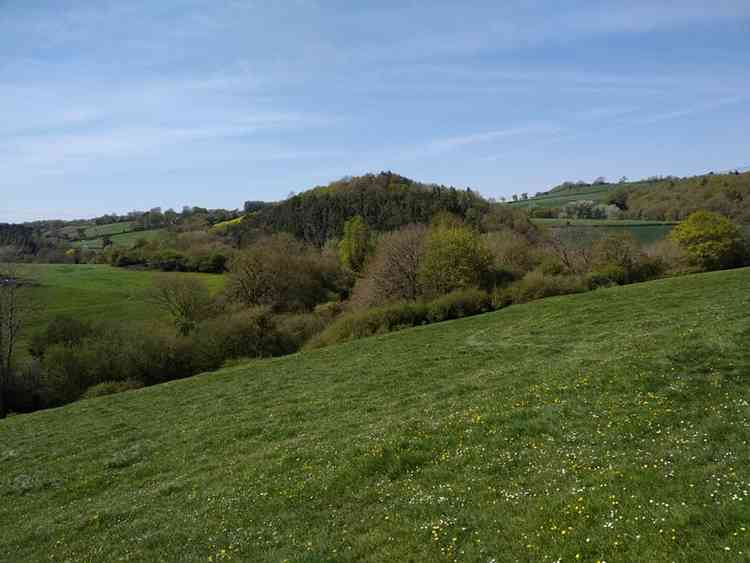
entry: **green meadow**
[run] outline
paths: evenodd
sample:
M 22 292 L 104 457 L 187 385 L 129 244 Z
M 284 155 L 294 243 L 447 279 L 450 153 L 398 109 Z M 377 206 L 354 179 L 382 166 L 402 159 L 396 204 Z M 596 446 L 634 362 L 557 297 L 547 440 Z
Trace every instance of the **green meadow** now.
M 536 218 L 532 221 L 539 225 L 543 225 L 553 230 L 564 230 L 571 234 L 576 231 L 584 237 L 592 237 L 613 235 L 625 232 L 632 234 L 639 242 L 646 245 L 663 240 L 678 222 L 627 220 L 568 219 L 554 219 Z
M 151 229 L 153 230 L 133 231 L 123 232 L 109 236 L 112 244 L 116 247 L 132 248 L 140 240 L 145 240 L 149 241 L 157 239 L 161 237 L 166 233 L 166 229 Z M 103 238 L 93 238 L 84 240 L 77 241 L 72 245 L 91 250 L 101 250 L 103 247 Z
M 479 316 L 425 326 L 274 359 L 259 360 L 225 370 L 0 421 L 0 559 L 7 561 L 406 561 L 625 561 L 736 562 L 750 560 L 750 290 L 750 268 L 668 279 L 542 300 Z M 71 302 L 70 308 L 146 317 L 146 306 L 115 304 L 124 296 L 137 296 L 149 286 L 147 274 L 92 267 L 92 271 L 53 269 L 43 272 L 54 288 L 46 303 Z
M 565 204 L 580 200 L 589 200 L 599 203 L 604 203 L 611 192 L 619 186 L 606 183 L 602 185 L 576 187 L 572 189 L 546 192 L 538 196 L 523 200 L 507 202 L 514 207 L 527 209 L 534 208 L 554 208 L 563 207 Z
M 65 315 L 80 319 L 120 321 L 124 322 L 147 321 L 164 318 L 164 313 L 155 307 L 148 297 L 157 276 L 191 276 L 203 280 L 213 292 L 217 292 L 223 287 L 224 279 L 221 275 L 186 273 L 162 273 L 144 270 L 131 270 L 104 265 L 28 264 L 22 267 L 21 274 L 31 282 L 31 298 L 34 304 L 34 313 L 30 323 L 25 329 L 24 337 L 44 326 L 57 315 Z M 22 345 L 20 351 L 24 352 Z

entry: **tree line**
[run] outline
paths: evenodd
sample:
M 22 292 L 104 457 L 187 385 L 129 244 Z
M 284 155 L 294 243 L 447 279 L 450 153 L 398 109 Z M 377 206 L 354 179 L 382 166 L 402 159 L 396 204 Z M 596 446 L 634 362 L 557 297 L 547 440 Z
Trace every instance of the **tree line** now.
M 696 212 L 674 229 L 669 239 L 646 248 L 630 235 L 581 236 L 578 231 L 548 231 L 532 223 L 523 211 L 495 206 L 476 225 L 448 212 L 437 213 L 428 224 L 411 223 L 390 231 L 375 230 L 358 214 L 345 221 L 341 236 L 320 246 L 285 233 L 270 234 L 237 251 L 229 261 L 226 288 L 214 297 L 199 280 L 181 275 L 158 278 L 151 296 L 154 306 L 162 309 L 171 321 L 145 327 L 104 320 L 96 323 L 61 316 L 29 338 L 29 362 L 15 362 L 13 352 L 24 323 L 23 282 L 11 274 L 0 279 L 0 385 L 3 410 L 28 411 L 197 374 L 251 358 L 274 356 L 413 326 L 485 312 L 534 299 L 644 281 L 660 277 L 750 264 L 749 246 L 740 229 L 725 216 L 707 211 Z

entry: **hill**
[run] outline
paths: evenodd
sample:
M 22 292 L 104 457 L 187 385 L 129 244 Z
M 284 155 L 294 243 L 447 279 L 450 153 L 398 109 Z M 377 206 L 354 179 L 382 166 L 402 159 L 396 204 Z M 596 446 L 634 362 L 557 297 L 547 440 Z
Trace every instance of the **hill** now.
M 601 185 L 573 185 L 554 188 L 547 192 L 543 192 L 527 199 L 509 202 L 508 205 L 515 207 L 527 209 L 539 208 L 543 209 L 560 208 L 569 203 L 582 200 L 589 200 L 598 203 L 604 203 L 612 191 L 618 187 L 614 184 L 603 184 Z
M 382 172 L 376 175 L 368 174 L 363 176 L 343 179 L 325 186 L 319 186 L 271 206 L 263 208 L 246 216 L 241 225 L 245 232 L 256 230 L 275 232 L 287 232 L 300 239 L 321 245 L 331 238 L 341 237 L 346 220 L 356 215 L 361 215 L 370 228 L 377 231 L 390 231 L 411 223 L 427 223 L 439 212 L 446 211 L 464 218 L 471 223 L 478 223 L 482 215 L 489 210 L 490 204 L 470 189 L 464 190 L 431 184 L 423 184 L 391 172 Z
M 669 177 L 659 177 L 631 182 L 592 185 L 567 183 L 531 198 L 510 202 L 511 206 L 532 210 L 555 210 L 575 201 L 593 201 L 597 203 L 614 203 L 623 210 L 623 218 L 658 221 L 680 221 L 696 210 L 702 209 L 722 213 L 739 223 L 750 224 L 750 173 L 736 171 L 722 174 L 709 174 L 685 178 Z
M 750 467 L 744 462 L 750 431 L 748 420 L 750 353 L 750 268 L 670 279 L 539 301 L 476 317 L 417 328 L 306 353 L 255 362 L 211 374 L 0 421 L 0 557 L 5 560 L 334 561 L 746 561 L 750 547 Z

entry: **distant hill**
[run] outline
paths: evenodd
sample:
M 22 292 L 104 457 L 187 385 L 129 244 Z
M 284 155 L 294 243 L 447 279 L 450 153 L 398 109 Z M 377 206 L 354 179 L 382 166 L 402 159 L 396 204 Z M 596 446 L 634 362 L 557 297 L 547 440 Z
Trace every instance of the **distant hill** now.
M 458 215 L 471 223 L 477 223 L 490 208 L 490 204 L 476 192 L 433 184 L 424 184 L 390 172 L 377 173 L 339 180 L 326 186 L 319 186 L 271 206 L 247 215 L 241 226 L 246 230 L 265 230 L 271 232 L 287 232 L 301 239 L 318 244 L 341 235 L 345 221 L 355 215 L 362 216 L 370 228 L 379 231 L 388 231 L 410 223 L 427 223 L 437 213 L 445 211 Z
M 117 561 L 370 561 L 745 561 L 750 545 L 747 502 L 750 465 L 744 462 L 750 435 L 748 420 L 750 337 L 750 268 L 676 278 L 539 301 L 471 318 L 426 326 L 280 358 L 255 361 L 218 372 L 0 421 L 0 560 Z
M 586 200 L 602 203 L 612 203 L 623 209 L 623 218 L 658 221 L 679 221 L 698 209 L 703 209 L 719 212 L 741 223 L 750 223 L 750 172 L 736 171 L 718 174 L 711 173 L 687 178 L 669 177 L 657 177 L 631 182 L 588 184 L 564 184 L 531 198 L 510 202 L 510 206 L 532 210 L 556 210 L 571 202 Z

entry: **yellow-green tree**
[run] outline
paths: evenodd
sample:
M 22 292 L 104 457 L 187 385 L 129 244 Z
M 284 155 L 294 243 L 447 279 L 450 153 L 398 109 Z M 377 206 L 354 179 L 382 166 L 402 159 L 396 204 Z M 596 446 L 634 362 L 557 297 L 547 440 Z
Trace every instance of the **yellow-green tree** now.
M 357 215 L 348 220 L 344 225 L 344 230 L 343 237 L 339 245 L 339 252 L 342 265 L 355 272 L 361 272 L 370 251 L 370 233 L 367 225 L 361 216 Z
M 706 211 L 698 211 L 691 214 L 688 218 L 673 229 L 670 234 L 670 238 L 682 248 L 692 264 L 706 270 L 711 270 L 736 266 L 741 263 L 744 251 L 744 244 L 742 234 L 739 228 L 726 217 L 717 213 Z
M 431 227 L 426 240 L 424 255 L 418 271 L 418 279 L 424 295 L 435 297 L 458 289 L 483 286 L 492 271 L 492 256 L 479 232 L 471 228 L 445 222 L 440 222 Z

